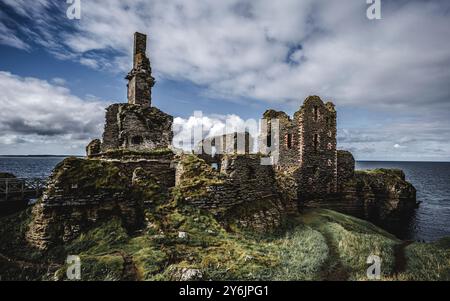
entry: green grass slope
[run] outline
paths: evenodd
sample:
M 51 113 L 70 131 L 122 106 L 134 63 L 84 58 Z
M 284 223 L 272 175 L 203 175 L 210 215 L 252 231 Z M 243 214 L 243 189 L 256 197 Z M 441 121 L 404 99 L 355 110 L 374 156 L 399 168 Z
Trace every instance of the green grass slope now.
M 414 243 L 404 248 L 403 253 L 407 264 L 399 270 L 397 250 L 403 243 L 390 234 L 368 222 L 332 211 L 322 209 L 308 211 L 289 218 L 280 230 L 267 236 L 233 229 L 226 231 L 211 214 L 186 206 L 170 203 L 147 213 L 147 225 L 145 229 L 131 234 L 126 232 L 118 219 L 113 219 L 80 236 L 69 244 L 52 249 L 44 254 L 25 246 L 24 235 L 29 218 L 29 211 L 0 220 L 0 275 L 2 279 L 65 280 L 65 259 L 67 255 L 79 255 L 81 259 L 81 280 L 183 280 L 183 273 L 188 270 L 198 271 L 195 279 L 208 280 L 367 280 L 366 271 L 368 266 L 366 262 L 368 255 L 377 255 L 381 257 L 382 280 L 450 280 L 450 242 L 445 239 L 432 244 Z M 179 232 L 185 232 L 188 237 L 183 237 Z

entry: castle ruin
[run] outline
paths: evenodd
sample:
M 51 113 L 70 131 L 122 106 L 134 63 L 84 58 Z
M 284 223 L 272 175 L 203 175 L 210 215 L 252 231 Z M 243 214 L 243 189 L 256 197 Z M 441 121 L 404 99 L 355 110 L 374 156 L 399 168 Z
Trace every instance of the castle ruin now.
M 415 190 L 401 171 L 385 171 L 375 174 L 355 174 L 355 160 L 350 152 L 337 150 L 336 143 L 336 110 L 331 102 L 324 103 L 318 96 L 309 96 L 292 118 L 283 112 L 268 110 L 263 114 L 264 125 L 259 136 L 259 153 L 252 154 L 253 140 L 249 133 L 234 133 L 204 139 L 196 148 L 197 154 L 175 155 L 172 146 L 172 129 L 173 117 L 151 105 L 151 89 L 156 82 L 151 73 L 150 61 L 146 55 L 146 35 L 135 32 L 133 66 L 126 78 L 128 82 L 128 102 L 112 104 L 106 110 L 104 131 L 102 139 L 94 139 L 86 147 L 87 158 L 67 158 L 55 167 L 43 196 L 33 209 L 33 221 L 26 236 L 31 244 L 41 249 L 74 239 L 77 235 L 114 216 L 119 218 L 128 231 L 140 230 L 145 222 L 145 210 L 154 210 L 155 206 L 171 202 L 191 206 L 211 213 L 227 228 L 232 225 L 264 232 L 272 230 L 282 224 L 286 216 L 298 212 L 299 206 L 309 204 L 331 208 L 340 211 L 355 210 L 367 213 L 369 209 L 380 216 L 415 206 Z M 277 157 L 273 165 L 261 165 L 261 159 Z
M 106 110 L 106 119 L 102 142 L 95 140 L 90 143 L 86 150 L 88 156 L 93 156 L 120 149 L 134 151 L 146 151 L 171 147 L 173 135 L 171 127 L 174 118 L 155 107 L 151 106 L 151 89 L 155 83 L 155 79 L 152 77 L 150 63 L 149 59 L 146 54 L 146 42 L 147 36 L 140 33 L 134 33 L 134 39 L 133 67 L 126 77 L 128 81 L 128 103 L 120 103 L 109 106 Z
M 262 115 L 268 125 L 262 132 L 259 139 L 259 147 L 261 152 L 269 155 L 274 151 L 278 153 L 278 160 L 273 166 L 278 171 L 290 171 L 294 173 L 298 184 L 300 198 L 321 197 L 337 192 L 337 176 L 336 121 L 336 111 L 332 102 L 325 103 L 317 96 L 309 96 L 291 119 L 286 113 L 268 110 Z M 278 135 L 272 129 L 272 120 L 278 120 Z

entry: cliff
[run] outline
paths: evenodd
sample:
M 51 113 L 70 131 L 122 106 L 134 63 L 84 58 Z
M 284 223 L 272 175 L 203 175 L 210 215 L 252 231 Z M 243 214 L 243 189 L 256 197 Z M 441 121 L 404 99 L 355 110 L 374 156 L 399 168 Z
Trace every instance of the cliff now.
M 404 171 L 393 169 L 376 169 L 372 170 L 358 170 L 351 175 L 347 173 L 347 177 L 341 177 L 340 182 L 339 192 L 335 194 L 331 194 L 326 198 L 306 201 L 304 206 L 313 207 L 327 208 L 369 220 L 381 225 L 395 220 L 405 222 L 411 217 L 418 205 L 416 198 L 416 190 L 412 184 L 406 181 Z

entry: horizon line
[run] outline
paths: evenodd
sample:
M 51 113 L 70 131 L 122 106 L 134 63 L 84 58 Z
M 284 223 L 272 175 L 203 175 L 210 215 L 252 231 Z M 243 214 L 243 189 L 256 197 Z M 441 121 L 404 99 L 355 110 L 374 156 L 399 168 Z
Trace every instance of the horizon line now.
M 393 160 L 371 159 L 355 159 L 355 162 L 414 162 L 435 163 L 450 163 L 450 161 L 446 161 L 444 160 L 440 161 L 432 160 Z M 87 157 L 84 155 L 78 155 L 74 154 L 70 155 L 66 154 L 60 155 L 62 154 L 30 154 L 28 155 L 0 155 L 0 158 L 11 157 L 19 157 L 17 158 L 24 157 Z

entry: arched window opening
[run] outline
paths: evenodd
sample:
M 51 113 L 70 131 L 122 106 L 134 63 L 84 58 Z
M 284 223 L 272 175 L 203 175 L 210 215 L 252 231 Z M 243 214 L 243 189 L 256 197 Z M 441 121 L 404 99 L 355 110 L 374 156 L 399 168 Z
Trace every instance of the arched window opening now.
M 288 149 L 291 149 L 292 147 L 292 134 L 287 134 L 287 139 L 286 144 Z

